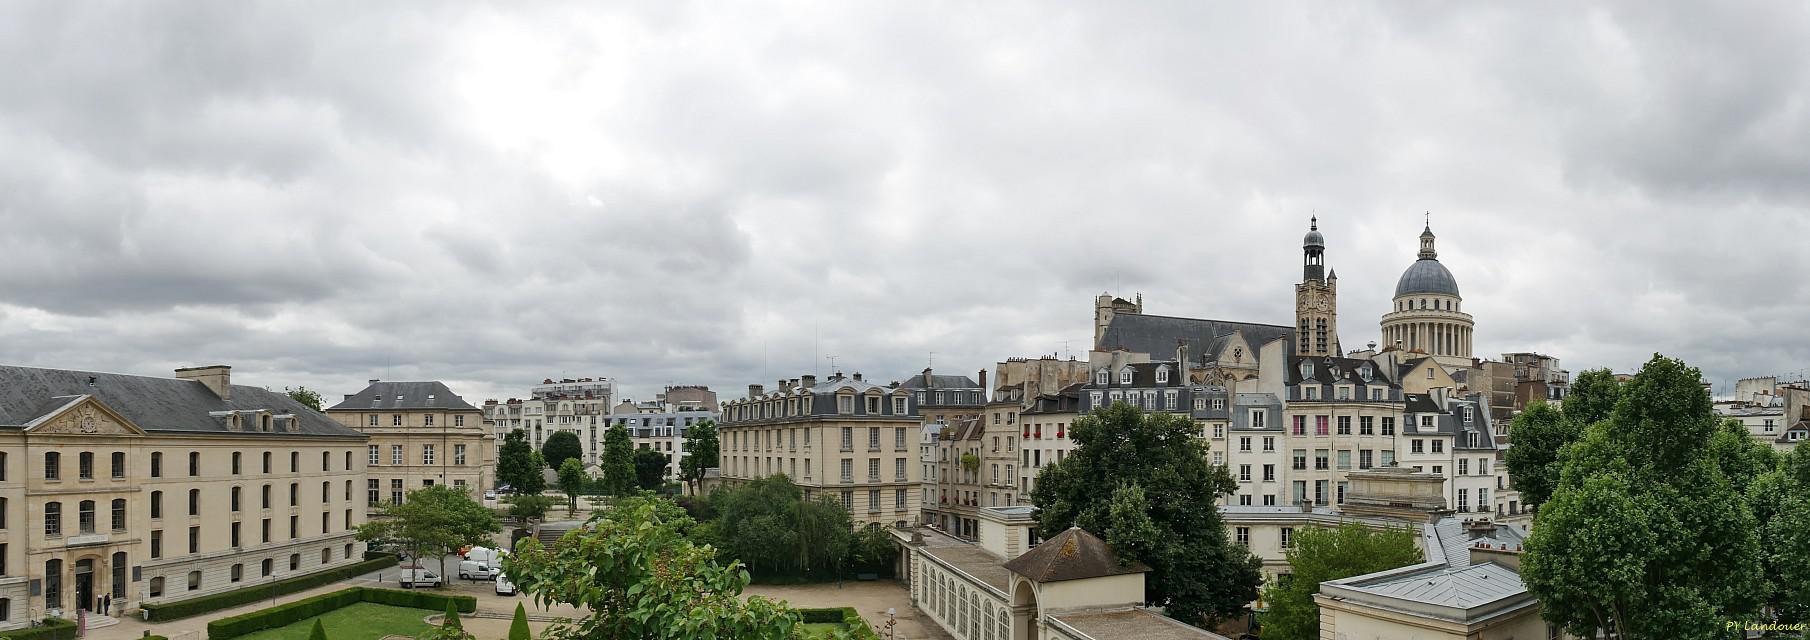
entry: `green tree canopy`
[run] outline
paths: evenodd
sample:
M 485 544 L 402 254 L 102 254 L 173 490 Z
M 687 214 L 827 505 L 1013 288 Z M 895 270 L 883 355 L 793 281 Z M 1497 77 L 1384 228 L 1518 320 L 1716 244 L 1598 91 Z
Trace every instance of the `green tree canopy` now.
M 645 490 L 652 490 L 657 489 L 665 482 L 670 458 L 664 453 L 651 449 L 636 449 L 634 457 L 635 483 L 638 488 Z
M 1609 418 L 1621 395 L 1621 383 L 1609 369 L 1601 368 L 1583 371 L 1573 380 L 1570 390 L 1562 400 L 1564 415 L 1578 425 L 1580 429 Z
M 1310 527 L 1295 530 L 1291 547 L 1286 553 L 1291 572 L 1287 578 L 1271 582 L 1263 588 L 1263 599 L 1270 607 L 1261 617 L 1264 638 L 1271 640 L 1316 640 L 1320 637 L 1318 608 L 1312 599 L 1322 582 L 1372 573 L 1419 563 L 1424 557 L 1415 544 L 1416 535 L 1408 528 L 1378 530 L 1358 523 L 1345 523 L 1336 528 Z
M 622 425 L 612 425 L 606 433 L 604 443 L 604 450 L 601 464 L 606 485 L 612 495 L 625 495 L 635 491 L 635 477 L 634 446 L 626 428 Z
M 1260 561 L 1242 546 L 1231 543 L 1217 509 L 1201 507 L 1235 490 L 1236 485 L 1224 468 L 1207 463 L 1205 445 L 1189 417 L 1164 413 L 1146 413 L 1122 402 L 1076 420 L 1069 432 L 1078 447 L 1060 463 L 1043 467 L 1033 492 L 1041 531 L 1056 532 L 1076 525 L 1099 535 L 1123 555 L 1151 566 L 1146 597 L 1176 619 L 1196 623 L 1235 616 L 1258 595 Z
M 1561 449 L 1577 439 L 1582 434 L 1582 427 L 1565 416 L 1559 409 L 1542 401 L 1536 401 L 1520 414 L 1514 417 L 1511 424 L 1511 445 L 1504 453 L 1504 460 L 1516 490 L 1521 494 L 1523 504 L 1536 508 L 1548 500 L 1559 479 L 1558 455 Z
M 558 469 L 558 480 L 561 491 L 565 493 L 569 499 L 568 512 L 576 512 L 576 498 L 584 489 L 587 479 L 583 465 L 579 458 L 566 458 Z
M 579 459 L 582 466 L 583 450 L 582 445 L 577 435 L 569 431 L 557 431 L 547 437 L 540 450 L 544 461 L 548 468 L 559 469 L 567 459 Z
M 323 410 L 323 404 L 321 395 L 316 391 L 308 389 L 304 386 L 299 386 L 293 389 L 285 387 L 285 394 L 293 400 L 318 412 Z
M 711 548 L 694 545 L 681 532 L 693 523 L 678 507 L 667 500 L 633 497 L 623 499 L 548 550 L 532 538 L 525 539 L 517 553 L 504 557 L 504 570 L 536 603 L 574 605 L 591 613 L 575 623 L 556 625 L 544 635 L 555 639 L 588 640 L 639 640 L 643 638 L 739 638 L 775 640 L 798 637 L 800 616 L 783 604 L 761 596 L 739 597 L 750 578 L 738 563 L 718 564 Z
M 717 427 L 713 420 L 705 420 L 688 428 L 685 435 L 684 450 L 687 454 L 681 457 L 680 465 L 681 477 L 690 487 L 693 495 L 701 494 L 699 485 L 706 469 L 717 467 L 719 463 L 719 444 Z
M 527 441 L 527 435 L 522 429 L 516 429 L 505 435 L 504 444 L 499 448 L 496 474 L 498 481 L 510 487 L 515 493 L 532 495 L 540 493 L 545 490 L 545 480 L 542 474 L 544 463 Z
M 386 507 L 382 517 L 359 526 L 356 537 L 360 541 L 385 540 L 399 544 L 411 560 L 417 562 L 424 557 L 439 557 L 441 561 L 441 575 L 445 575 L 444 556 L 466 545 L 487 545 L 491 543 L 490 535 L 502 531 L 492 511 L 479 504 L 464 490 L 447 485 L 436 485 L 410 491 L 402 504 Z
M 1521 574 L 1530 591 L 1541 599 L 1543 619 L 1581 637 L 1638 638 L 1710 638 L 1725 635 L 1724 621 L 1752 619 L 1765 593 L 1756 523 L 1749 503 L 1736 493 L 1710 448 L 1720 422 L 1699 382 L 1701 373 L 1679 361 L 1655 355 L 1622 390 L 1608 418 L 1590 425 L 1581 439 L 1560 451 L 1561 477 L 1528 541 Z M 1567 398 L 1566 413 L 1574 407 Z
M 553 503 L 552 499 L 540 494 L 520 494 L 512 497 L 509 501 L 509 515 L 527 527 L 531 527 L 533 523 L 543 520 L 546 514 L 551 508 Z

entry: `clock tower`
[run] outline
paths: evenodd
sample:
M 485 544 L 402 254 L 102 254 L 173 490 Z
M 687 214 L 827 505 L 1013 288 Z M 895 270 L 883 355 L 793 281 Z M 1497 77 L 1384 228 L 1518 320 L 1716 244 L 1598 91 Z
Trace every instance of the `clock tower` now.
M 1296 317 L 1295 354 L 1309 356 L 1342 356 L 1336 333 L 1336 270 L 1328 275 L 1324 262 L 1324 238 L 1317 228 L 1317 216 L 1310 219 L 1310 230 L 1303 240 L 1304 262 L 1303 280 L 1296 286 Z

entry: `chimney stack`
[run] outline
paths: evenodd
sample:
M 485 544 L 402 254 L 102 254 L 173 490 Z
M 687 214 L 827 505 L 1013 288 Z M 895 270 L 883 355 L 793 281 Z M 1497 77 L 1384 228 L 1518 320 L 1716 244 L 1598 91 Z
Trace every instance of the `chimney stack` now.
M 224 365 L 210 365 L 177 369 L 175 371 L 175 377 L 184 380 L 193 380 L 202 383 L 221 399 L 227 401 L 231 400 L 230 366 Z
M 861 373 L 857 371 L 852 376 L 853 380 L 858 382 L 863 380 L 863 377 Z
M 985 401 L 988 395 L 990 390 L 987 383 L 987 371 L 983 368 L 978 371 L 978 382 L 983 395 L 983 401 Z
M 931 368 L 927 367 L 922 372 L 922 377 L 924 385 L 928 388 L 933 386 L 933 374 Z
M 758 399 L 763 393 L 764 387 L 759 384 L 750 384 L 748 387 L 748 399 L 753 400 Z
M 801 382 L 802 388 L 807 389 L 813 388 L 816 382 L 816 376 L 813 374 L 806 374 L 801 376 Z

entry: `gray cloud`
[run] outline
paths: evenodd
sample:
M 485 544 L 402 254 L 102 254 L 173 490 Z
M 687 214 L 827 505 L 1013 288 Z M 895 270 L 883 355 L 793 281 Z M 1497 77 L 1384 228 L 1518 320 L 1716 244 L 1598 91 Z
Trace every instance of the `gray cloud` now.
M 247 382 L 352 393 L 369 377 L 446 379 L 471 398 L 517 394 L 544 376 L 617 375 L 641 398 L 667 383 L 707 383 L 723 390 L 837 364 L 892 379 L 924 366 L 971 372 L 1008 356 L 1086 349 L 1092 295 L 1143 291 L 1151 312 L 1288 324 L 1305 217 L 1319 213 L 1341 281 L 1341 336 L 1349 347 L 1371 340 L 1427 210 L 1476 320 L 1481 353 L 1533 349 L 1562 356 L 1570 367 L 1634 367 L 1656 350 L 1687 358 L 1714 380 L 1798 370 L 1810 353 L 1795 320 L 1810 312 L 1802 244 L 1810 173 L 1809 12 L 1779 5 L 1422 5 L 992 4 L 525 6 L 230 3 L 14 3 L 0 12 L 0 362 L 152 373 L 199 362 L 232 362 Z

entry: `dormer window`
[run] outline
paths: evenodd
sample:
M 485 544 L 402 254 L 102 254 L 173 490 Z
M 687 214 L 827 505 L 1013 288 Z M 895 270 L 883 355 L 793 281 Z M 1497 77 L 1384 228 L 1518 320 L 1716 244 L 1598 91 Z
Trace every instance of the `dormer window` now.
M 1302 360 L 1299 366 L 1300 373 L 1303 378 L 1313 378 L 1315 370 L 1313 363 L 1309 360 Z
M 1463 407 L 1463 421 L 1470 424 L 1473 420 L 1473 407 L 1468 405 Z
M 273 429 L 273 417 L 267 413 L 260 416 L 260 430 L 264 432 L 271 432 Z
M 1109 384 L 1110 380 L 1109 372 L 1105 369 L 1101 369 L 1096 376 L 1096 382 L 1100 385 L 1105 385 Z
M 1366 364 L 1365 365 L 1361 365 L 1358 371 L 1360 377 L 1367 382 L 1373 381 L 1373 371 L 1370 365 Z
M 1169 371 L 1167 367 L 1159 367 L 1155 374 L 1156 383 L 1161 384 L 1167 384 L 1169 376 Z
M 1119 380 L 1120 384 L 1128 385 L 1132 383 L 1133 377 L 1133 371 L 1129 366 L 1121 370 Z

